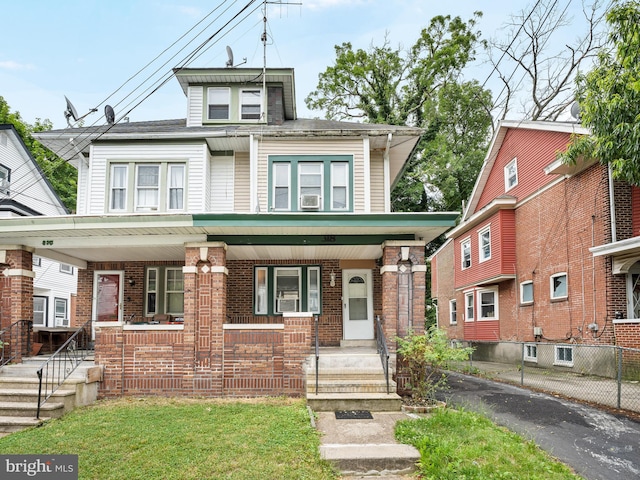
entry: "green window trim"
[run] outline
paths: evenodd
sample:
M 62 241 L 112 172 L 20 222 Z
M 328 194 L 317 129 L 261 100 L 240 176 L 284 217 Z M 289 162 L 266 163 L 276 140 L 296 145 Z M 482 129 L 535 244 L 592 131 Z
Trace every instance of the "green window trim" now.
M 310 312 L 321 315 L 322 305 L 321 267 L 317 265 L 272 265 L 266 266 L 260 265 L 254 267 L 253 298 L 253 311 L 255 315 L 277 316 L 282 315 L 283 311 L 278 311 L 278 302 L 297 302 L 294 310 L 288 309 L 284 311 Z M 277 290 L 278 273 L 295 271 L 299 272 L 297 293 L 289 296 L 282 292 L 279 296 Z
M 354 203 L 353 198 L 354 194 L 353 155 L 270 155 L 268 163 L 268 211 L 293 212 L 301 211 L 311 213 L 315 211 L 326 212 L 354 212 Z M 319 209 L 303 209 L 300 204 L 300 194 L 302 187 L 300 183 L 301 164 L 318 164 L 322 166 L 320 174 L 321 178 L 321 203 Z M 281 183 L 276 183 L 275 164 L 285 164 L 289 165 L 288 180 L 288 208 L 276 208 L 276 202 L 275 193 L 276 187 L 280 189 L 284 187 Z M 346 189 L 346 193 L 340 195 L 341 200 L 346 200 L 346 206 L 342 208 L 334 208 L 334 204 L 338 201 L 337 192 Z M 334 183 L 333 179 L 340 171 L 335 165 L 346 164 L 346 172 L 344 176 Z

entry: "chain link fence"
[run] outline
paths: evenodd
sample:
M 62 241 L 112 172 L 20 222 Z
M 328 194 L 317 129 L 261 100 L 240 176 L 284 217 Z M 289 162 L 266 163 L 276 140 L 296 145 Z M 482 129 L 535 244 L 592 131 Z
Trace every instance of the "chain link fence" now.
M 471 346 L 475 349 L 468 363 L 457 365 L 458 369 L 472 373 L 480 373 L 484 376 L 538 390 L 604 406 L 636 412 L 640 412 L 640 349 L 595 345 L 524 342 L 485 342 L 467 341 L 457 343 L 461 346 Z

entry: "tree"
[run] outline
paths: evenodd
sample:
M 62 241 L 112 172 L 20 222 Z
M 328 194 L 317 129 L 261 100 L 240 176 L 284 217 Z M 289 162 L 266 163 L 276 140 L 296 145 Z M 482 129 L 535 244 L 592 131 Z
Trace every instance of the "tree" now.
M 498 118 L 504 119 L 514 108 L 514 103 L 519 99 L 520 114 L 531 120 L 556 120 L 574 101 L 574 84 L 577 73 L 582 65 L 595 57 L 602 46 L 602 36 L 600 32 L 604 16 L 604 0 L 594 0 L 592 4 L 582 3 L 582 20 L 571 18 L 568 13 L 569 2 L 562 8 L 556 0 L 538 1 L 531 12 L 522 11 L 513 17 L 503 30 L 503 39 L 492 39 L 489 43 L 489 60 L 504 86 L 494 100 Z M 567 27 L 582 32 L 571 44 L 567 44 L 563 37 L 566 33 Z
M 415 155 L 409 162 L 392 195 L 394 211 L 427 211 L 458 210 L 463 200 L 469 197 L 483 158 L 491 122 L 490 111 L 491 95 L 476 82 L 461 82 L 461 74 L 466 65 L 475 58 L 476 50 L 482 43 L 476 23 L 482 14 L 477 11 L 466 23 L 460 17 L 436 16 L 420 34 L 414 45 L 406 51 L 391 48 L 386 37 L 381 47 L 371 45 L 368 50 L 354 50 L 349 42 L 336 47 L 336 62 L 320 74 L 318 87 L 304 99 L 309 108 L 324 110 L 327 118 L 423 127 L 425 131 Z
M 8 123 L 13 125 L 34 158 L 66 207 L 71 211 L 75 210 L 77 190 L 77 172 L 75 168 L 46 148 L 31 135 L 34 132 L 51 130 L 53 126 L 51 121 L 47 119 L 43 121 L 37 118 L 34 127 L 24 122 L 18 111 L 12 113 L 9 106 L 4 98 L 0 95 L 0 123 Z
M 591 130 L 591 135 L 575 137 L 563 158 L 568 162 L 574 162 L 580 157 L 584 156 L 598 159 L 603 163 L 611 166 L 614 178 L 626 181 L 631 184 L 640 186 L 640 2 L 636 0 L 617 2 L 607 14 L 609 48 L 601 52 L 594 68 L 587 74 L 578 78 L 578 94 L 582 124 Z

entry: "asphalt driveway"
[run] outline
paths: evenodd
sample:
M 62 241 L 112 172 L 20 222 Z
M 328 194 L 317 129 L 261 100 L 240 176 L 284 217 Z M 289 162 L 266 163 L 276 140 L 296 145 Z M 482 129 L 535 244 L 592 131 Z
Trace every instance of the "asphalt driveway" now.
M 623 480 L 640 478 L 640 422 L 611 414 L 602 410 L 510 385 L 456 373 L 449 373 L 450 391 L 444 395 L 448 403 L 484 413 L 498 423 L 533 441 L 543 449 L 559 460 L 573 468 L 579 475 L 589 480 Z

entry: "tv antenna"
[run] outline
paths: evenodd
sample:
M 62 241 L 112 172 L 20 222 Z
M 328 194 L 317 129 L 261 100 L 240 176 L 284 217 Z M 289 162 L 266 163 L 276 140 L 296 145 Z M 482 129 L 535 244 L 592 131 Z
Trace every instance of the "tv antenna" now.
M 67 121 L 69 128 L 73 128 L 69 118 L 73 118 L 74 122 L 77 122 L 83 119 L 90 114 L 96 112 L 98 108 L 92 108 L 89 112 L 82 116 L 78 115 L 77 111 L 71 101 L 65 96 L 66 106 L 64 113 L 64 115 Z
M 226 46 L 227 56 L 228 54 L 228 59 L 225 65 L 228 68 L 234 68 L 247 62 L 247 58 L 245 57 L 243 58 L 243 62 L 240 63 L 236 65 L 234 65 L 234 59 L 233 52 L 230 46 Z

